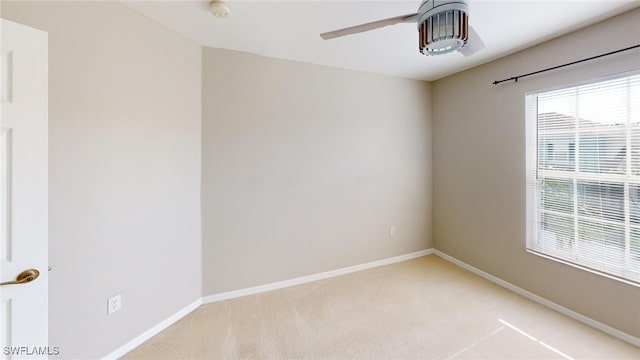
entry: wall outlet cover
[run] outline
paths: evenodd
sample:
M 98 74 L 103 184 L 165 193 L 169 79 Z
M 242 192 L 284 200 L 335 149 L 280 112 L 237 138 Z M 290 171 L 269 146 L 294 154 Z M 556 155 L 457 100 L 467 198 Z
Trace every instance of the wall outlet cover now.
M 108 315 L 112 314 L 112 313 L 117 311 L 120 310 L 122 305 L 121 294 L 119 294 L 115 296 L 108 299 Z

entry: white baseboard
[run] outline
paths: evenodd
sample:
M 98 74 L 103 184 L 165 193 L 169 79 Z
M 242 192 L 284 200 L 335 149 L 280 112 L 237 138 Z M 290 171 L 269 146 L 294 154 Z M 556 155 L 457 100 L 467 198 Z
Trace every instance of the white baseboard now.
M 202 297 L 153 327 L 104 357 L 105 360 L 118 359 L 148 340 L 196 309 L 201 305 L 260 293 L 303 284 L 360 271 L 404 261 L 428 255 L 434 254 L 448 261 L 507 289 L 558 312 L 636 346 L 640 347 L 640 339 L 592 319 L 525 290 L 459 260 L 438 250 L 432 249 L 424 250 L 403 255 L 321 273 L 301 277 L 269 284 Z
M 202 305 L 202 299 L 200 298 L 153 327 L 120 347 L 103 358 L 105 360 L 115 360 L 123 356 L 151 338 L 167 328 Z
M 631 344 L 640 347 L 640 339 L 583 315 L 553 302 L 514 285 L 510 283 L 492 275 L 470 265 L 438 250 L 433 250 L 434 254 L 450 262 L 505 288 L 522 296 L 576 320 Z
M 202 297 L 203 304 L 212 303 L 265 292 L 283 288 L 290 287 L 325 279 L 360 271 L 404 261 L 433 254 L 435 249 L 424 250 L 362 264 L 325 272 L 310 275 L 263 285 L 237 290 Z
M 394 257 L 330 271 L 278 282 L 244 289 L 206 296 L 197 300 L 155 326 L 104 357 L 103 360 L 115 360 L 123 356 L 162 331 L 196 309 L 203 304 L 226 300 L 302 284 L 373 268 L 400 262 L 432 254 L 434 253 L 434 249 L 428 249 Z

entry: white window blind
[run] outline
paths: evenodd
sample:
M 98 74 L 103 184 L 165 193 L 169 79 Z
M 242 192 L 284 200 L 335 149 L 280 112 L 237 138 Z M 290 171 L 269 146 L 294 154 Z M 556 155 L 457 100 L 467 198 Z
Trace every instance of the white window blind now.
M 527 95 L 527 247 L 530 251 L 640 285 L 640 74 L 557 90 Z

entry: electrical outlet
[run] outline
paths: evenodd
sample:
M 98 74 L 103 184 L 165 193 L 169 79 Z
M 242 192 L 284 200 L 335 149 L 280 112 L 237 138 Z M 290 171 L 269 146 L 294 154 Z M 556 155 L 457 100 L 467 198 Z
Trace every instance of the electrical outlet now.
M 389 229 L 389 234 L 392 238 L 393 237 L 396 235 L 396 230 L 395 226 L 391 226 Z
M 121 294 L 119 294 L 115 296 L 108 299 L 108 315 L 109 315 L 121 309 L 122 303 Z

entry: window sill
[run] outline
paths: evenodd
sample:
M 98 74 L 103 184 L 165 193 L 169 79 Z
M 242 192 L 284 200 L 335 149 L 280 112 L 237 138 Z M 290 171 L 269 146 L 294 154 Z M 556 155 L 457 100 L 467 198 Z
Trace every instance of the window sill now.
M 537 251 L 532 249 L 526 248 L 526 252 L 540 257 L 567 265 L 594 274 L 623 283 L 629 285 L 640 288 L 640 283 L 635 281 L 623 278 L 613 275 L 581 265 L 543 253 Z

